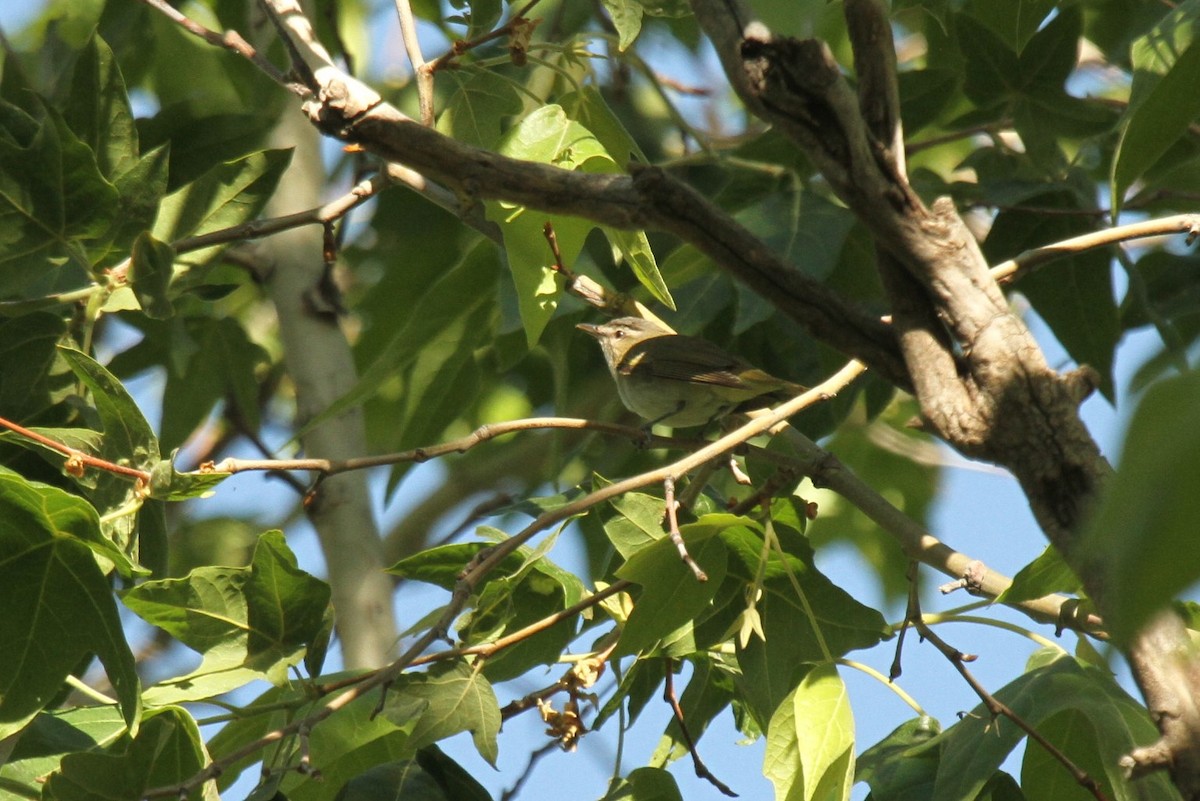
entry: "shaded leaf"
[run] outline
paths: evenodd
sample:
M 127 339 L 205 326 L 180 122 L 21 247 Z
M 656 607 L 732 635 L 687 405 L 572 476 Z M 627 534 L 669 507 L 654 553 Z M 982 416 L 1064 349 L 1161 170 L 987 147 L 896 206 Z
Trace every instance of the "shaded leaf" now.
M 1200 47 L 1194 47 L 1200 12 L 1200 3 L 1183 3 L 1160 22 L 1158 26 L 1134 43 L 1132 53 L 1135 77 L 1130 92 L 1130 102 L 1125 114 L 1125 124 L 1113 158 L 1110 189 L 1115 215 L 1129 186 L 1162 156 L 1200 112 L 1200 96 L 1193 90 L 1200 80 Z
M 1107 601 L 1106 626 L 1115 639 L 1125 642 L 1147 618 L 1200 577 L 1200 547 L 1194 533 L 1195 520 L 1200 519 L 1200 495 L 1194 490 L 1200 480 L 1200 407 L 1194 402 L 1200 392 L 1200 373 L 1190 373 L 1162 380 L 1148 390 L 1135 411 L 1126 436 L 1121 462 L 1085 535 L 1079 552 L 1095 561 L 1092 567 L 1106 577 Z
M 657 642 L 698 616 L 710 603 L 725 576 L 725 549 L 719 538 L 714 537 L 720 527 L 702 522 L 681 526 L 681 533 L 692 557 L 708 575 L 708 580 L 701 583 L 689 567 L 682 562 L 675 544 L 665 537 L 634 554 L 617 572 L 618 577 L 632 581 L 643 586 L 633 611 L 623 629 L 614 656 L 637 653 L 650 648 Z
M 480 755 L 494 767 L 498 752 L 496 737 L 501 723 L 498 703 L 492 687 L 481 674 L 464 663 L 438 665 L 425 674 L 403 674 L 393 686 L 382 714 L 402 724 L 412 717 L 414 702 L 421 702 L 422 706 L 410 735 L 412 747 L 419 748 L 463 731 L 469 731 Z
M 174 312 L 167 294 L 172 275 L 172 269 L 175 253 L 171 246 L 154 239 L 149 233 L 142 233 L 134 242 L 129 273 L 129 280 L 135 295 L 143 311 L 152 318 L 161 319 L 168 317 Z
M 642 4 L 637 0 L 603 0 L 604 7 L 617 31 L 619 50 L 623 51 L 627 49 L 637 37 L 641 29 L 643 10 Z
M 197 724 L 187 711 L 177 706 L 148 714 L 136 737 L 131 741 L 121 741 L 102 753 L 88 752 L 69 754 L 63 758 L 60 771 L 51 775 L 47 789 L 51 797 L 65 801 L 106 801 L 141 798 L 147 789 L 178 784 L 190 778 L 202 769 L 207 761 Z
M 443 105 L 436 126 L 438 131 L 459 141 L 486 149 L 494 149 L 502 136 L 501 122 L 505 117 L 519 113 L 522 108 L 521 99 L 511 82 L 493 73 L 485 71 L 472 71 L 464 74 L 456 71 L 448 71 L 444 79 L 455 82 L 458 87 Z
M 1115 396 L 1112 371 L 1114 354 L 1120 331 L 1108 255 L 1100 249 L 1067 257 L 1023 277 L 1018 286 L 1070 355 L 1079 365 L 1089 365 L 1101 375 L 1101 391 L 1111 400 Z M 1013 257 L 1029 248 L 1055 242 L 1094 230 L 1095 224 L 1084 216 L 1045 214 L 1036 209 L 1011 209 L 998 214 L 984 245 L 984 253 L 992 264 Z M 1072 194 L 1060 191 L 1031 198 L 1030 206 L 1079 210 L 1080 205 Z
M 37 798 L 41 793 L 47 776 L 57 769 L 64 755 L 102 747 L 126 733 L 127 725 L 117 708 L 110 706 L 97 706 L 40 712 L 20 735 L 0 770 L 0 785 L 9 788 L 16 797 Z
M 92 34 L 75 62 L 68 94 L 63 106 L 65 121 L 74 133 L 95 153 L 101 173 L 111 179 L 132 169 L 139 157 L 138 137 L 124 80 L 112 51 L 100 36 Z
M 100 536 L 98 515 L 88 503 L 61 490 L 25 480 L 4 468 L 0 468 L 0 553 L 7 555 L 0 563 L 0 593 L 5 614 L 0 616 L 0 740 L 21 728 L 58 693 L 68 674 L 90 653 L 98 655 L 117 694 L 126 724 L 134 728 L 140 712 L 139 687 L 133 656 L 126 641 L 109 584 L 97 564 L 93 548 L 104 554 L 111 545 Z
M 419 750 L 414 759 L 376 765 L 347 782 L 337 794 L 336 801 L 375 801 L 381 798 L 402 798 L 408 801 L 490 801 L 491 796 L 470 774 L 434 745 Z
M 39 120 L 13 105 L 0 101 L 0 240 L 5 246 L 0 253 L 0 297 L 17 297 L 29 293 L 44 294 L 57 289 L 75 288 L 89 277 L 90 263 L 86 250 L 88 244 L 102 238 L 113 222 L 118 190 L 102 175 L 92 150 L 78 139 L 52 109 L 46 108 Z
M 872 797 L 892 801 L 927 801 L 932 794 L 940 751 L 937 747 L 925 747 L 942 730 L 937 721 L 926 715 L 905 722 L 859 756 L 856 767 L 856 781 L 865 782 L 871 787 Z
M 1134 746 L 1152 743 L 1158 735 L 1145 710 L 1099 670 L 1082 666 L 1071 657 L 1061 656 L 1042 664 L 993 694 L 1029 724 L 1039 728 L 1042 722 L 1063 711 L 1073 709 L 1082 714 L 1095 731 L 1097 749 L 1107 772 L 1102 777 L 1120 799 L 1165 799 L 1179 797 L 1163 774 L 1154 774 L 1130 783 L 1123 777 L 1118 762 Z M 937 738 L 937 743 L 943 749 L 932 799 L 938 801 L 972 798 L 987 784 L 1008 754 L 1026 736 L 1017 726 L 1005 718 L 995 718 L 980 705 Z
M 257 431 L 259 424 L 259 367 L 270 362 L 270 356 L 263 347 L 252 341 L 239 321 L 228 317 L 193 317 L 186 320 L 183 326 L 171 329 L 178 347 L 171 355 L 176 362 L 169 371 L 163 397 L 162 444 L 163 448 L 177 448 L 207 418 L 216 403 L 227 400 L 250 431 Z
M 217 165 L 192 182 L 180 188 L 163 199 L 151 233 L 157 240 L 173 244 L 185 237 L 194 237 L 231 227 L 248 221 L 257 216 L 273 193 L 281 175 L 291 161 L 291 150 L 267 150 Z M 179 258 L 180 266 L 197 266 L 215 258 L 223 246 L 214 246 L 182 254 Z

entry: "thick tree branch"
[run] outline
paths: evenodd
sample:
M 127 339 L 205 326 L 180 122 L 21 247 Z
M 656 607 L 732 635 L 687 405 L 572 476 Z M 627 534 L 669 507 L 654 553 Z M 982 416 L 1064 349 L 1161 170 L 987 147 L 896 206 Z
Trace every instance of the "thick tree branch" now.
M 512 159 L 458 143 L 416 123 L 386 104 L 377 104 L 357 120 L 343 120 L 336 104 L 308 104 L 308 111 L 326 131 L 357 144 L 390 161 L 400 161 L 472 200 L 503 199 L 542 211 L 573 215 L 620 228 L 655 229 L 672 233 L 689 243 L 764 296 L 772 298 L 779 308 L 819 339 L 862 360 L 900 386 L 910 385 L 888 327 L 790 266 L 760 240 L 693 189 L 655 167 L 637 167 L 632 176 L 588 174 Z
M 975 241 L 946 197 L 927 208 L 909 188 L 900 163 L 884 157 L 893 141 L 881 122 L 887 117 L 886 60 L 894 57 L 880 32 L 887 23 L 882 4 L 864 0 L 846 4 L 857 66 L 869 96 L 884 98 L 882 115 L 864 101 L 866 116 L 848 101 L 852 91 L 827 46 L 816 40 L 775 39 L 762 25 L 751 22 L 739 0 L 692 0 L 698 21 L 716 46 L 731 83 L 749 109 L 790 136 L 912 280 L 896 277 L 888 259 L 880 259 L 884 281 L 893 302 L 905 357 L 924 416 L 930 427 L 961 452 L 1006 466 L 1018 479 L 1042 530 L 1077 572 L 1102 613 L 1109 607 L 1103 558 L 1077 551 L 1078 534 L 1111 471 L 1079 417 L 1077 407 L 1096 381 L 1087 368 L 1062 377 L 1049 367 L 1038 345 L 1018 317 L 1012 314 Z M 1200 670 L 1180 626 L 1151 625 L 1130 645 L 1131 664 L 1163 735 L 1162 743 L 1177 786 L 1191 799 L 1200 796 L 1200 714 L 1184 714 L 1179 698 L 1200 696 Z

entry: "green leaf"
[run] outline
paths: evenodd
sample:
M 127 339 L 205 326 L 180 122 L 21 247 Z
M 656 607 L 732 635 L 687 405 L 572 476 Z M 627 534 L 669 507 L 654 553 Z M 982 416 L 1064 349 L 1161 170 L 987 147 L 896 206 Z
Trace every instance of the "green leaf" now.
M 931 124 L 946 108 L 955 95 L 963 76 L 950 69 L 931 68 L 905 71 L 899 73 L 897 77 L 900 96 L 900 105 L 905 133 L 910 136 L 914 133 Z
M 942 730 L 937 721 L 927 716 L 909 719 L 858 757 L 856 769 L 856 781 L 869 783 L 873 797 L 898 801 L 926 801 L 932 794 L 940 754 L 938 749 L 924 747 Z
M 955 15 L 954 29 L 958 38 L 961 50 L 965 57 L 963 90 L 967 97 L 980 106 L 985 107 L 1006 100 L 1015 89 L 1020 75 L 1020 64 L 1016 52 L 991 29 L 967 14 Z
M 376 801 L 383 798 L 404 799 L 408 801 L 491 801 L 491 795 L 468 772 L 434 746 L 429 746 L 418 751 L 414 759 L 375 765 L 347 782 L 338 793 L 337 801 Z
M 469 40 L 474 39 L 493 30 L 502 13 L 502 5 L 501 0 L 450 0 L 450 4 L 454 9 L 467 11 L 464 15 L 447 17 L 447 22 L 460 22 L 466 24 L 467 28 L 464 38 Z
M 117 694 L 126 724 L 134 728 L 140 712 L 139 687 L 133 656 L 126 641 L 108 581 L 98 566 L 93 550 L 106 553 L 109 546 L 100 535 L 98 515 L 88 503 L 61 490 L 28 481 L 0 467 L 0 553 L 7 555 L 0 563 L 0 603 L 6 611 L 0 619 L 0 740 L 19 730 L 58 693 L 68 674 L 90 653 L 98 655 Z
M 70 348 L 60 347 L 59 353 L 79 379 L 90 390 L 91 398 L 103 428 L 102 446 L 97 455 L 111 462 L 149 471 L 160 461 L 158 441 L 137 405 L 116 377 L 86 354 Z M 101 514 L 105 536 L 132 559 L 137 560 L 136 513 L 140 505 L 139 488 L 129 477 L 102 470 L 90 471 L 78 482 L 91 502 Z
M 495 298 L 493 293 L 498 267 L 494 249 L 489 243 L 479 242 L 452 268 L 440 275 L 420 296 L 419 312 L 410 315 L 372 364 L 363 370 L 358 384 L 307 425 L 300 435 L 326 420 L 342 414 L 370 397 L 392 400 L 399 394 L 404 424 L 411 423 L 418 408 L 408 398 L 431 391 L 434 397 L 445 393 L 456 369 L 474 369 L 466 366 L 474 359 L 474 350 L 490 339 L 492 326 L 481 324 L 493 308 Z M 440 410 L 421 408 L 422 418 L 427 413 L 447 423 Z M 422 445 L 398 436 L 392 443 L 399 447 Z M 425 425 L 414 428 L 414 432 L 428 433 L 430 427 L 427 420 Z M 414 380 L 421 382 L 419 386 L 407 385 Z M 464 398 L 455 398 L 456 403 L 466 402 Z M 407 380 L 397 382 L 398 376 Z
M 1046 18 L 1056 7 L 1054 0 L 977 0 L 969 4 L 971 16 L 993 31 L 1014 51 L 1020 53 L 1031 38 L 1038 32 Z
M 1200 3 L 1191 2 L 1182 4 L 1165 17 L 1157 27 L 1133 43 L 1132 58 L 1135 75 L 1122 133 L 1114 155 L 1110 184 L 1110 192 L 1115 216 L 1129 186 L 1154 164 L 1183 133 L 1200 112 L 1200 95 L 1193 90 L 1200 81 L 1200 47 L 1194 47 L 1200 14 Z
M 129 273 L 129 280 L 135 295 L 144 312 L 152 318 L 161 319 L 171 316 L 173 309 L 167 293 L 172 276 L 172 269 L 175 253 L 173 248 L 167 244 L 154 239 L 149 233 L 143 232 L 134 242 Z
M 162 441 L 164 448 L 177 448 L 207 417 L 218 400 L 229 400 L 249 430 L 257 431 L 259 424 L 259 367 L 270 362 L 270 356 L 261 346 L 251 340 L 238 320 L 228 317 L 199 317 L 186 320 L 184 330 L 172 329 L 172 334 L 184 340 L 172 357 L 180 361 L 186 356 L 187 360 L 182 369 L 169 369 L 163 398 Z
M 603 530 L 620 555 L 627 559 L 666 536 L 663 526 L 664 500 L 644 493 L 628 492 L 610 502 L 610 506 L 618 514 L 605 520 Z
M 552 563 L 545 555 L 527 547 L 522 547 L 512 553 L 477 586 L 475 608 L 462 622 L 460 635 L 469 644 L 491 641 L 576 603 L 583 596 L 583 587 L 578 577 Z M 500 652 L 485 662 L 484 669 L 490 681 L 502 681 L 516 677 L 535 665 L 552 664 L 573 637 L 577 625 L 570 621 L 564 621 Z M 393 565 L 387 572 L 403 577 L 429 582 L 448 591 L 453 590 L 464 567 L 490 545 L 476 542 L 455 544 L 426 549 Z
M 265 677 L 277 683 L 286 679 L 287 668 L 300 662 L 307 648 L 326 636 L 330 592 L 327 584 L 299 569 L 280 532 L 274 531 L 261 535 L 249 567 L 203 567 L 192 570 L 185 578 L 148 581 L 122 594 L 124 603 L 143 619 L 169 633 L 204 656 L 201 666 L 187 675 L 165 681 L 146 692 L 147 702 L 163 704 L 208 697 L 255 678 Z
M 847 801 L 854 777 L 854 724 L 845 686 L 833 665 L 826 664 L 811 669 L 798 686 L 780 705 L 772 717 L 768 728 L 763 773 L 774 784 L 776 801 Z
M 214 487 L 233 474 L 213 471 L 193 471 L 181 473 L 175 470 L 174 461 L 175 453 L 171 453 L 173 458 L 160 461 L 151 471 L 151 480 L 150 489 L 151 497 L 161 501 L 178 501 L 212 496 Z
M 66 361 L 76 375 L 91 391 L 97 413 L 103 426 L 104 448 L 101 455 L 108 459 L 143 469 L 149 470 L 159 458 L 158 441 L 136 403 L 118 379 L 88 355 L 72 348 L 60 347 L 58 352 Z
M 91 752 L 68 754 L 63 758 L 60 771 L 50 775 L 46 794 L 60 801 L 106 801 L 141 798 L 147 789 L 178 784 L 192 777 L 204 767 L 206 760 L 203 744 L 196 722 L 186 710 L 177 706 L 148 714 L 139 732 L 132 742 L 121 741 L 102 753 Z
M 682 801 L 683 797 L 673 776 L 665 770 L 653 767 L 642 767 L 634 770 L 620 782 L 606 798 L 615 801 Z
M 1078 594 L 1082 589 L 1078 578 L 1053 546 L 1047 546 L 1035 560 L 1021 569 L 1014 577 L 1012 585 L 995 599 L 997 603 L 1016 603 L 1039 598 L 1053 593 L 1060 592 Z
M 427 548 L 401 560 L 385 571 L 402 578 L 427 582 L 451 592 L 457 584 L 459 573 L 482 551 L 492 546 L 487 543 L 474 542 L 444 545 Z M 517 569 L 522 561 L 518 553 L 512 553 L 494 570 L 484 577 L 485 582 L 499 575 L 509 574 Z
M 1080 785 L 1060 761 L 1046 751 L 1042 745 L 1028 739 L 1021 765 L 1021 781 L 1024 801 L 1088 801 L 1096 797 L 1090 790 Z M 1094 730 L 1086 715 L 1077 710 L 1068 709 L 1050 717 L 1038 726 L 1039 733 L 1060 749 L 1067 758 L 1093 778 L 1102 779 L 1106 772 L 1101 760 Z
M 0 322 L 0 408 L 5 418 L 19 422 L 27 420 L 53 404 L 58 390 L 62 389 L 65 380 L 70 381 L 69 374 L 64 376 L 55 346 L 65 334 L 66 326 L 62 319 L 52 314 L 39 312 Z
M 571 91 L 560 96 L 559 101 L 569 118 L 581 124 L 597 138 L 607 153 L 622 170 L 626 169 L 631 157 L 646 164 L 650 161 L 596 87 L 589 84 L 576 91 Z
M 1104 671 L 1083 666 L 1069 656 L 1061 656 L 1028 672 L 993 694 L 1030 725 L 1040 728 L 1043 722 L 1066 710 L 1077 710 L 1092 727 L 1099 756 L 1105 772 L 1097 776 L 1110 796 L 1125 799 L 1165 799 L 1178 797 L 1164 774 L 1155 774 L 1130 782 L 1123 777 L 1118 760 L 1135 746 L 1151 743 L 1159 737 L 1144 708 L 1120 689 Z M 994 774 L 1011 750 L 1026 736 L 1023 731 L 1006 718 L 994 718 L 981 704 L 937 738 L 936 743 L 943 748 L 932 801 L 974 798 Z
M 683 563 L 675 544 L 667 536 L 637 552 L 617 572 L 617 576 L 640 584 L 643 589 L 621 634 L 614 656 L 643 652 L 698 616 L 711 602 L 725 576 L 726 566 L 725 548 L 718 537 L 719 526 L 700 522 L 681 527 L 681 533 L 691 556 L 709 576 L 706 582 L 699 581 L 693 571 Z
M 291 158 L 291 150 L 267 150 L 214 166 L 200 177 L 164 198 L 152 231 L 154 238 L 175 245 L 181 238 L 200 236 L 244 223 L 256 217 L 268 201 Z M 203 265 L 215 257 L 224 246 L 215 246 L 179 255 L 180 267 Z
M 63 757 L 67 754 L 101 748 L 126 733 L 127 725 L 117 708 L 110 706 L 99 706 L 40 712 L 21 733 L 7 759 L 0 768 L 0 787 L 6 787 L 12 791 L 14 797 L 36 798 L 40 796 L 47 776 L 57 769 Z
M 413 758 L 414 747 L 409 734 L 416 722 L 415 717 L 398 725 L 377 711 L 379 700 L 376 695 L 356 699 L 313 729 L 308 743 L 312 764 L 320 766 L 320 775 L 306 775 L 293 771 L 281 780 L 279 790 L 291 801 L 328 801 L 336 789 L 350 786 L 353 781 L 377 766 Z M 289 750 L 292 762 L 301 757 L 294 745 Z
M 466 72 L 449 71 L 444 74 L 446 80 L 454 82 L 458 87 L 442 107 L 436 126 L 439 132 L 465 143 L 486 149 L 494 149 L 501 138 L 503 118 L 520 113 L 522 109 L 521 99 L 511 81 L 489 71 L 473 71 Z
M 620 252 L 626 264 L 634 273 L 641 284 L 649 290 L 653 297 L 671 310 L 675 310 L 675 303 L 659 270 L 647 237 L 644 231 L 631 231 L 606 227 L 601 228 L 614 248 Z
M 5 246 L 0 253 L 0 297 L 17 297 L 27 293 L 41 294 L 82 284 L 89 277 L 90 265 L 86 250 L 87 244 L 102 237 L 112 223 L 119 191 L 101 174 L 94 153 L 71 132 L 54 110 L 45 107 L 42 119 L 35 119 L 17 107 L 0 100 L 0 240 Z
M 389 693 L 383 715 L 402 724 L 411 718 L 414 702 L 420 702 L 422 707 L 410 736 L 414 749 L 431 744 L 460 732 L 469 731 L 478 752 L 493 767 L 498 756 L 497 737 L 501 721 L 498 703 L 491 686 L 478 671 L 463 662 L 436 666 L 424 674 L 405 674 L 398 679 Z
M 625 51 L 637 37 L 641 29 L 643 10 L 642 3 L 637 0 L 603 0 L 603 4 L 618 34 L 618 46 L 620 51 Z
M 1164 379 L 1148 390 L 1133 415 L 1122 450 L 1121 462 L 1078 550 L 1093 563 L 1088 568 L 1102 572 L 1107 590 L 1106 625 L 1117 642 L 1127 642 L 1139 626 L 1180 592 L 1200 578 L 1200 546 L 1196 541 L 1194 523 L 1200 516 L 1200 494 L 1194 490 L 1200 480 L 1200 407 L 1194 402 L 1200 392 L 1200 372 Z
M 127 256 L 134 243 L 151 227 L 158 212 L 159 203 L 167 189 L 170 163 L 168 148 L 164 145 L 153 150 L 138 160 L 127 170 L 114 177 L 113 181 L 119 193 L 115 219 L 105 238 L 107 249 L 102 250 L 94 245 L 89 251 L 96 267 L 105 267 L 123 260 Z
M 213 759 L 227 758 L 240 749 L 293 720 L 292 711 L 302 705 L 307 697 L 308 688 L 297 681 L 281 687 L 270 686 L 244 705 L 255 713 L 235 718 L 220 728 L 207 743 L 207 748 Z M 398 734 L 401 748 L 408 736 L 390 722 L 370 713 L 378 703 L 378 697 L 359 697 L 323 721 L 323 725 L 314 728 L 310 735 L 310 745 L 324 745 L 320 738 L 337 737 L 335 754 L 340 754 L 389 734 Z M 243 771 L 262 759 L 262 751 L 255 751 L 227 765 L 218 780 L 219 788 L 223 790 L 237 781 Z M 326 680 L 335 681 L 361 674 L 340 673 L 324 676 Z M 320 758 L 323 766 L 331 764 L 333 756 L 323 752 Z M 361 766 L 356 773 L 367 767 Z
M 1075 6 L 1068 6 L 1059 9 L 1052 19 L 1034 33 L 1023 48 L 1018 46 L 1020 71 L 1023 86 L 1030 87 L 1037 85 L 1058 89 L 1062 87 L 1076 67 L 1083 21 L 1079 8 Z
M 553 225 L 564 263 L 569 267 L 573 264 L 594 224 L 578 218 L 544 214 L 490 200 L 486 205 L 488 219 L 500 224 L 509 265 L 517 291 L 517 299 L 527 340 L 530 346 L 537 342 L 545 326 L 557 307 L 561 278 L 552 268 L 552 255 L 542 233 L 547 222 Z M 619 171 L 616 162 L 606 151 L 598 138 L 581 124 L 569 118 L 561 106 L 551 103 L 532 112 L 506 133 L 497 149 L 500 154 L 514 158 L 552 165 L 568 170 L 583 169 L 589 172 L 609 173 Z
M 103 39 L 94 33 L 78 56 L 73 70 L 68 95 L 62 107 L 67 125 L 96 155 L 100 171 L 111 180 L 133 168 L 139 158 L 138 136 L 124 80 L 112 51 Z
M 892 635 L 890 628 L 878 611 L 859 603 L 815 568 L 811 546 L 803 536 L 776 521 L 775 530 L 787 559 L 772 551 L 762 571 L 762 595 L 756 605 L 766 640 L 754 637 L 736 650 L 742 674 L 738 679 L 741 695 L 760 726 L 765 727 L 778 706 L 796 686 L 808 665 L 838 657 L 853 649 L 869 647 Z M 751 582 L 758 575 L 763 548 L 762 535 L 744 524 L 723 529 L 721 536 L 731 552 L 730 573 Z M 794 579 L 804 597 L 797 595 Z
M 475 610 L 470 614 L 461 634 L 467 644 L 494 640 L 562 611 L 566 606 L 561 585 L 539 572 L 533 572 L 518 580 L 504 580 L 490 583 L 479 595 Z M 576 620 L 564 620 L 500 651 L 486 660 L 482 668 L 488 680 L 495 683 L 517 678 L 536 666 L 555 664 L 577 634 L 578 624 Z

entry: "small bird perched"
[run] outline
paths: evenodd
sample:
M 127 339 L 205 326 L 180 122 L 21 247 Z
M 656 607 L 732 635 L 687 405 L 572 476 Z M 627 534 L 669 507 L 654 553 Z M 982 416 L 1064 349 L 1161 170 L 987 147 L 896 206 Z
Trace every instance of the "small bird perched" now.
M 649 320 L 633 317 L 622 317 L 600 325 L 580 324 L 576 326 L 598 340 L 622 401 L 627 408 L 649 421 L 647 427 L 660 423 L 679 428 L 703 425 L 741 408 L 756 408 L 755 399 L 762 399 L 758 407 L 803 392 L 804 387 L 770 375 L 702 338 L 676 334 Z

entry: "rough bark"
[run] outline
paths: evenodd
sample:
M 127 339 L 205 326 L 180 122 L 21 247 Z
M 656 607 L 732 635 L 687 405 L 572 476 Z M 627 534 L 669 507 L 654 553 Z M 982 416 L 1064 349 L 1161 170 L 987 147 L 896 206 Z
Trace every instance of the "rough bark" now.
M 735 0 L 691 0 L 698 21 L 715 45 L 730 81 L 748 109 L 789 136 L 875 236 L 883 280 L 896 313 L 894 328 L 885 326 L 824 287 L 798 274 L 760 241 L 693 190 L 656 168 L 642 168 L 630 176 L 584 174 L 509 159 L 455 142 L 407 118 L 365 86 L 337 70 L 315 47 L 303 50 L 315 95 L 304 108 L 321 130 L 411 168 L 454 191 L 467 206 L 480 199 L 505 199 L 534 209 L 574 215 L 617 227 L 659 229 L 679 236 L 766 297 L 822 341 L 864 361 L 878 373 L 916 394 L 929 427 L 959 451 L 1006 467 L 1017 477 L 1045 534 L 1080 574 L 1088 592 L 1103 613 L 1107 600 L 1101 563 L 1075 548 L 1080 527 L 1112 472 L 1077 414 L 1095 379 L 1086 368 L 1062 376 L 1052 369 L 1020 319 L 1012 314 L 976 242 L 947 198 L 926 206 L 910 188 L 904 170 L 895 83 L 894 50 L 885 6 L 878 0 L 846 0 L 845 9 L 860 78 L 858 93 L 851 88 L 824 42 L 774 38 Z M 1134 752 L 1146 769 L 1168 768 L 1185 798 L 1200 798 L 1200 715 L 1186 699 L 1200 697 L 1200 677 L 1181 626 L 1167 617 L 1148 626 L 1127 649 L 1135 674 L 1164 738 L 1150 756 Z M 288 0 L 269 0 L 288 24 Z
M 942 438 L 963 453 L 1004 466 L 1016 476 L 1044 533 L 1081 576 L 1086 590 L 1103 614 L 1108 603 L 1102 561 L 1076 547 L 1081 528 L 1111 471 L 1079 417 L 1077 407 L 1094 386 L 1087 368 L 1063 376 L 1052 370 L 1020 318 L 1012 314 L 976 243 L 948 199 L 939 199 L 928 209 L 910 189 L 904 172 L 895 85 L 894 50 L 885 6 L 878 0 L 846 0 L 845 11 L 860 81 L 857 99 L 824 42 L 774 38 L 734 0 L 692 0 L 699 21 L 717 47 L 729 79 L 749 109 L 784 132 L 817 165 L 838 194 L 873 233 L 880 249 L 879 268 L 892 304 L 901 349 L 926 423 Z M 1128 757 L 1134 770 L 1168 769 L 1185 798 L 1200 798 L 1200 715 L 1194 699 L 1200 695 L 1200 670 L 1182 625 L 1174 615 L 1165 612 L 1138 634 L 1126 650 L 1137 681 L 1163 736 L 1159 742 Z

